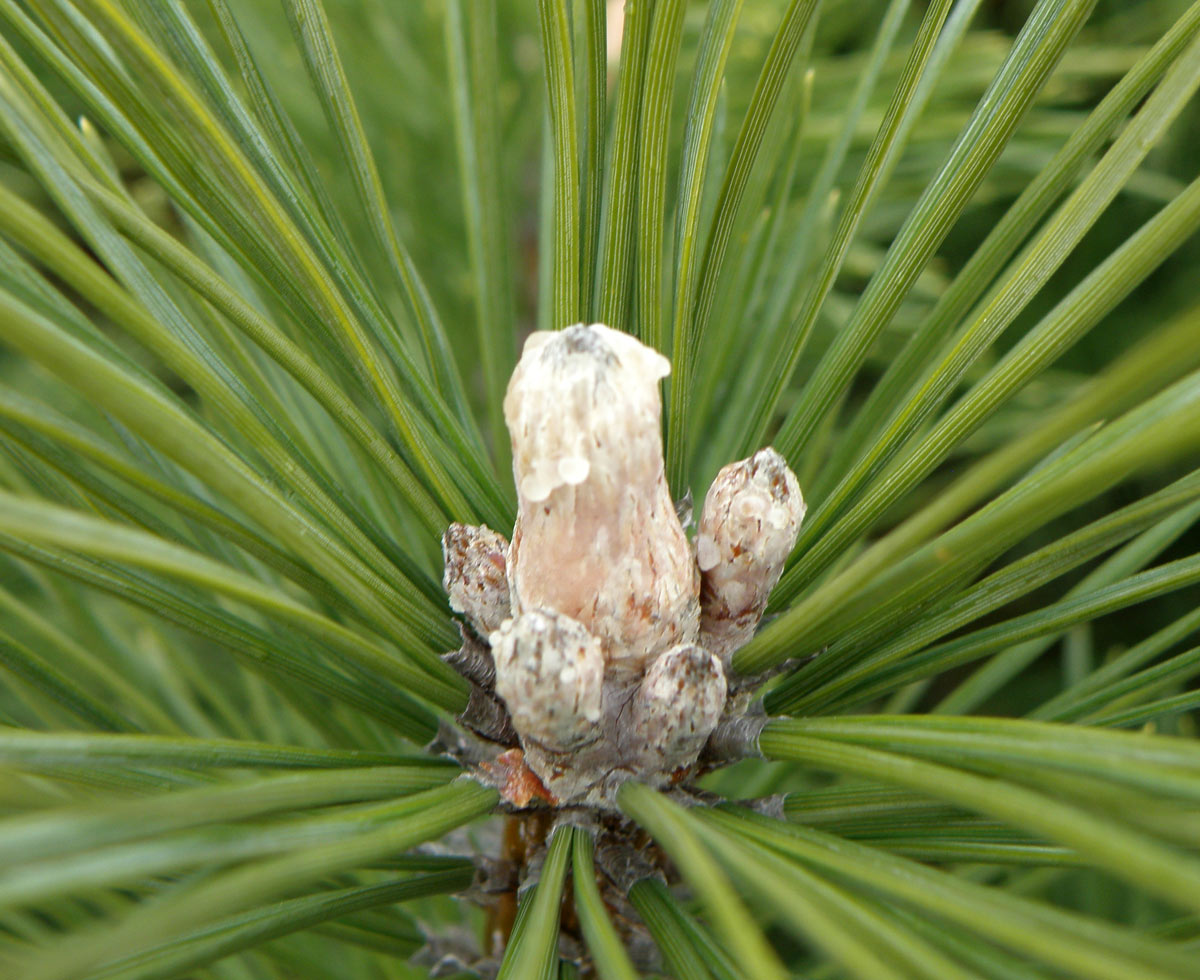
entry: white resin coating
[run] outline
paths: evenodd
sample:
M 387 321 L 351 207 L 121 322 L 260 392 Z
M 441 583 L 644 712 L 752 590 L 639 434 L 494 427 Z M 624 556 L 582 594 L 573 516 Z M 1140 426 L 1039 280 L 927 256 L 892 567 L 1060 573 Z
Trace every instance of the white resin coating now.
M 670 370 L 666 359 L 629 336 L 601 325 L 578 325 L 556 333 L 531 335 L 509 385 L 504 407 L 511 436 L 519 509 L 508 562 L 513 610 L 552 609 L 578 620 L 604 641 L 606 658 L 615 670 L 634 679 L 663 650 L 697 638 L 699 580 L 689 545 L 675 512 L 665 477 L 661 439 L 659 382 Z

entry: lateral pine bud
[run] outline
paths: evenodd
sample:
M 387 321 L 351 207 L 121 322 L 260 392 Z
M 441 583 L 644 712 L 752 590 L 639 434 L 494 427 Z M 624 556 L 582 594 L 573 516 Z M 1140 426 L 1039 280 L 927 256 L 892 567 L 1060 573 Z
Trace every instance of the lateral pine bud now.
M 503 536 L 485 527 L 452 523 L 444 534 L 442 539 L 444 564 L 443 585 L 448 595 L 451 610 L 464 615 L 477 634 L 485 638 L 510 616 L 510 600 L 507 579 L 508 543 Z
M 771 448 L 723 469 L 707 495 L 697 538 L 700 562 L 677 517 L 665 477 L 661 439 L 659 381 L 670 372 L 668 360 L 631 337 L 598 323 L 531 335 L 510 382 L 504 406 L 511 442 L 519 512 L 510 545 L 491 529 L 451 525 L 444 538 L 445 584 L 452 608 L 489 640 L 496 670 L 495 690 L 506 706 L 524 751 L 524 761 L 556 802 L 609 806 L 619 782 L 632 777 L 658 786 L 685 777 L 727 709 L 725 669 L 733 652 L 752 636 L 799 529 L 805 507 L 794 474 Z
M 725 466 L 717 475 L 706 496 L 696 540 L 697 563 L 702 573 L 700 642 L 727 664 L 734 651 L 744 645 L 753 635 L 797 537 L 806 507 L 796 479 L 782 457 L 770 446 L 746 460 Z
M 535 610 L 505 621 L 490 637 L 496 668 L 496 690 L 508 707 L 515 727 L 521 734 L 536 740 L 548 750 L 562 752 L 600 739 L 601 704 L 605 665 L 601 642 L 576 621 L 556 612 Z
M 626 738 L 630 752 L 636 753 L 642 765 L 655 771 L 674 772 L 693 763 L 720 718 L 726 701 L 726 679 L 720 660 L 701 646 L 691 644 L 674 648 L 657 658 L 646 673 L 631 704 L 631 723 Z

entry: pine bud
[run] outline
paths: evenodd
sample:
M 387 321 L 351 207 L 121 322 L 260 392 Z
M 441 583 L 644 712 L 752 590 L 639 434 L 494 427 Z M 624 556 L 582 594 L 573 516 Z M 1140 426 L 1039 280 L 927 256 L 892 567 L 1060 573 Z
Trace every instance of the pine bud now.
M 511 438 L 519 509 L 508 561 L 514 614 L 527 609 L 551 609 L 579 621 L 604 643 L 605 656 L 615 673 L 635 679 L 656 655 L 682 642 L 695 641 L 698 628 L 698 577 L 687 540 L 675 512 L 665 478 L 660 427 L 659 380 L 669 372 L 668 360 L 631 337 L 598 324 L 531 335 L 509 385 L 504 407 Z
M 566 751 L 599 739 L 604 668 L 600 642 L 577 621 L 548 610 L 532 610 L 505 622 L 489 637 L 496 666 L 496 691 L 508 707 L 514 726 L 524 739 L 533 739 L 549 750 Z
M 443 535 L 442 543 L 444 560 L 443 584 L 448 596 L 451 609 L 463 615 L 480 636 L 486 637 L 511 615 L 506 569 L 509 545 L 503 536 L 486 527 L 452 523 Z
M 697 562 L 702 574 L 700 643 L 724 662 L 753 635 L 786 560 L 795 543 L 806 508 L 796 478 L 782 457 L 770 446 L 740 462 L 727 465 L 718 474 L 706 496 L 697 537 Z
M 677 647 L 661 655 L 650 668 L 638 689 L 632 704 L 632 723 L 626 737 L 646 769 L 666 774 L 692 763 L 719 720 L 726 701 L 726 677 L 720 661 L 701 646 L 689 644 Z

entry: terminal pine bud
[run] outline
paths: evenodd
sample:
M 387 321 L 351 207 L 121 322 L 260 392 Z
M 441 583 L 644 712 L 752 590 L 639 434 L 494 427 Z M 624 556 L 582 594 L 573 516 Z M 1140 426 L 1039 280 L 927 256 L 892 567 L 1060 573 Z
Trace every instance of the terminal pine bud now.
M 669 371 L 669 361 L 630 336 L 600 325 L 578 325 L 556 332 L 531 335 L 510 382 L 504 406 L 510 434 L 519 507 L 508 565 L 514 613 L 537 608 L 551 608 L 579 620 L 604 642 L 606 659 L 613 669 L 635 682 L 656 655 L 680 643 L 695 641 L 699 626 L 699 579 L 689 544 L 677 517 L 666 479 L 661 440 L 659 382 Z

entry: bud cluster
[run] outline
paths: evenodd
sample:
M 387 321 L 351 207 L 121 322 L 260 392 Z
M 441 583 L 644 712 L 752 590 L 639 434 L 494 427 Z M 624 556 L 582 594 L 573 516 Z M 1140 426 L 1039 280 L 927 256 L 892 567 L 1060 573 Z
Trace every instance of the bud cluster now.
M 686 777 L 727 706 L 726 672 L 732 653 L 752 636 L 798 532 L 805 505 L 794 476 L 778 453 L 769 448 L 722 470 L 707 493 L 694 548 L 681 526 L 666 483 L 661 440 L 659 382 L 669 371 L 669 361 L 630 336 L 597 324 L 531 335 L 510 382 L 504 407 L 512 444 L 519 513 L 510 543 L 491 529 L 453 524 L 444 536 L 445 584 L 451 606 L 490 647 L 494 668 L 494 694 L 504 703 L 523 750 L 523 761 L 555 802 L 607 806 L 619 784 L 629 777 L 660 786 Z

